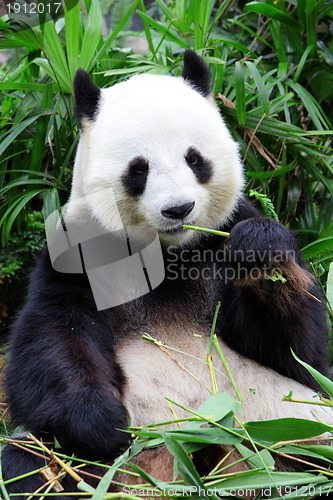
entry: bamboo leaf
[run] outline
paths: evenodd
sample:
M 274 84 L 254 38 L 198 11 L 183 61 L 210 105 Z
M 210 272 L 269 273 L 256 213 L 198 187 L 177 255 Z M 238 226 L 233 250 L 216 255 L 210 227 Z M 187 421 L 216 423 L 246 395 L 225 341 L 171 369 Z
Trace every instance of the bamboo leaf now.
M 114 460 L 114 462 L 110 468 L 105 474 L 99 483 L 94 493 L 91 498 L 91 500 L 99 500 L 103 499 L 109 488 L 111 482 L 118 468 L 140 452 L 144 448 L 144 443 L 134 442 L 132 446 L 128 448 L 125 452 Z
M 9 234 L 12 226 L 16 219 L 18 215 L 29 201 L 38 194 L 42 193 L 42 189 L 36 189 L 28 192 L 21 196 L 18 202 L 10 215 L 5 222 L 2 227 L 2 242 L 4 245 L 7 243 Z
M 270 49 L 274 50 L 274 48 L 269 42 L 259 35 L 252 29 L 248 26 L 237 19 L 232 19 L 232 24 L 234 24 L 240 27 L 251 34 L 251 35 L 259 40 L 264 44 L 267 45 Z
M 68 9 L 65 1 L 65 22 L 66 44 L 66 50 L 68 62 L 69 69 L 71 80 L 73 80 L 75 73 L 78 68 L 78 62 L 80 47 L 80 42 L 82 35 L 82 29 L 80 21 L 80 2 L 77 2 Z
M 323 460 L 329 462 L 333 461 L 333 447 L 328 445 L 316 445 L 312 444 L 308 445 L 299 445 L 295 444 L 293 445 L 286 445 L 278 448 L 278 451 L 288 454 L 306 456 L 315 458 L 317 460 Z
M 12 143 L 24 130 L 25 129 L 39 118 L 39 115 L 34 115 L 13 126 L 10 132 L 5 139 L 3 139 L 0 145 L 0 155 L 4 154 L 3 153 Z
M 181 47 L 185 49 L 189 48 L 189 47 L 179 36 L 173 28 L 164 26 L 163 24 L 151 18 L 142 12 L 138 11 L 139 16 L 141 17 L 143 21 L 147 21 L 154 28 L 164 36 L 165 38 L 170 40 L 176 43 Z
M 276 177 L 284 174 L 291 171 L 296 168 L 295 162 L 290 164 L 273 171 L 265 172 L 249 172 L 251 171 L 246 172 L 246 176 L 261 179 L 268 179 Z
M 33 82 L 11 82 L 7 81 L 3 82 L 4 81 L 0 82 L 0 90 L 9 91 L 13 90 L 28 91 L 45 91 L 49 88 L 50 84 L 49 83 L 45 84 Z M 55 87 L 51 85 L 52 91 L 55 91 Z
M 90 11 L 87 20 L 87 22 L 83 38 L 80 57 L 79 60 L 79 64 L 82 69 L 89 71 L 92 66 L 91 63 L 96 52 L 97 47 L 101 37 L 102 29 L 102 17 L 101 13 L 99 0 L 92 0 Z
M 288 85 L 294 90 L 296 94 L 298 94 L 303 104 L 307 110 L 315 126 L 319 131 L 325 128 L 328 129 L 330 128 L 327 122 L 322 109 L 320 107 L 319 103 L 317 103 L 309 92 L 301 85 L 288 80 Z
M 321 238 L 307 245 L 301 249 L 303 257 L 309 260 L 331 249 L 333 249 L 333 236 L 322 238 Z
M 168 433 L 161 432 L 162 435 L 165 441 L 166 446 L 170 452 L 175 458 L 177 462 L 177 468 L 183 479 L 187 485 L 193 485 L 197 487 L 199 491 L 204 488 L 203 483 L 193 463 L 180 442 L 174 440 Z
M 216 43 L 220 43 L 223 45 L 227 45 L 248 55 L 252 57 L 256 57 L 256 54 L 246 46 L 243 44 L 234 39 L 230 39 L 230 36 L 226 35 L 226 36 L 222 38 L 216 37 L 215 39 L 213 35 L 212 38 Z
M 117 75 L 124 75 L 129 74 L 142 73 L 151 70 L 153 66 L 150 64 L 148 65 L 142 65 L 131 68 L 132 67 L 109 70 L 102 73 L 106 76 Z
M 59 77 L 59 83 L 56 77 L 55 73 L 52 68 L 48 60 L 44 58 L 39 58 L 39 57 L 34 59 L 34 63 L 44 70 L 56 83 L 59 91 L 59 84 L 60 82 L 60 84 L 64 85 L 64 82 Z
M 297 26 L 297 21 L 293 17 L 286 13 L 281 11 L 272 5 L 267 3 L 257 2 L 251 2 L 246 4 L 245 9 L 246 10 L 260 14 L 266 16 L 267 18 L 271 18 L 291 25 L 292 26 Z
M 46 193 L 44 197 L 43 214 L 45 222 L 49 215 L 50 215 L 56 211 L 60 212 L 61 205 L 57 188 L 53 188 L 46 191 Z
M 307 0 L 306 5 L 305 15 L 306 19 L 306 34 L 307 38 L 308 46 L 314 48 L 317 44 L 316 21 L 315 9 L 316 11 L 316 1 L 314 0 Z
M 245 91 L 244 72 L 241 66 L 241 63 L 237 61 L 235 65 L 235 82 L 236 100 L 236 104 L 238 121 L 240 125 L 245 125 L 246 112 L 245 95 Z
M 264 111 L 267 116 L 270 114 L 270 107 L 268 93 L 262 78 L 258 71 L 257 67 L 251 62 L 246 60 L 246 64 L 255 82 L 255 83 L 260 95 Z
M 143 19 L 143 23 L 146 37 L 148 42 L 149 48 L 152 54 L 155 54 L 155 49 L 153 43 L 151 34 L 148 21 Z M 167 15 L 166 12 L 168 12 L 168 10 L 165 4 L 162 0 L 157 0 L 157 2 L 160 6 L 163 12 Z M 143 0 L 138 0 L 139 8 L 142 12 L 146 14 L 146 11 L 145 7 L 144 2 Z M 166 9 L 165 11 L 162 9 Z
M 45 148 L 47 128 L 49 120 L 49 114 L 45 114 L 40 117 L 37 124 L 34 142 L 31 154 L 31 158 L 30 169 L 32 171 L 39 170 L 41 165 L 42 159 L 45 153 Z M 42 107 L 47 110 L 51 107 L 52 92 L 51 85 L 48 85 L 45 91 L 42 103 Z
M 326 432 L 331 432 L 333 428 L 319 422 L 295 418 L 280 418 L 282 419 L 269 420 L 244 423 L 244 427 L 254 441 L 274 443 L 281 441 L 286 441 L 300 439 L 305 439 L 320 435 Z M 303 361 L 301 364 L 306 365 Z
M 124 16 L 122 20 L 118 25 L 116 29 L 113 31 L 99 51 L 98 53 L 92 62 L 91 66 L 95 65 L 96 59 L 101 60 L 105 55 L 107 51 L 110 47 L 113 42 L 126 24 L 133 13 L 136 9 L 137 8 L 138 0 L 134 0 L 130 8 Z M 139 14 L 140 16 L 140 12 L 136 12 Z
M 237 435 L 226 430 L 216 427 L 203 428 L 191 426 L 187 431 L 187 428 L 164 431 L 136 431 L 137 435 L 155 439 L 158 438 L 165 438 L 166 435 L 176 441 L 191 443 L 222 444 L 230 444 L 240 443 L 243 439 L 242 435 Z M 206 421 L 202 420 L 201 423 L 202 426 Z
M 62 89 L 65 92 L 71 93 L 72 89 L 72 83 L 70 74 L 68 66 L 59 36 L 56 30 L 55 26 L 53 22 L 47 22 L 44 27 L 44 52 L 48 60 L 48 62 L 53 72 L 56 74 Z
M 217 489 L 227 493 L 244 489 L 250 490 L 257 489 L 262 491 L 266 488 L 274 488 L 288 485 L 288 487 L 297 485 L 301 485 L 315 483 L 323 483 L 328 482 L 327 478 L 308 473 L 276 472 L 255 471 L 253 470 L 240 475 L 235 476 L 232 478 L 227 478 L 220 481 L 214 481 L 213 486 Z M 209 487 L 209 482 L 206 486 Z
M 261 468 L 264 463 L 267 468 L 274 468 L 275 462 L 272 456 L 268 450 L 263 450 L 255 453 L 247 447 L 240 443 L 235 445 L 235 447 L 238 451 L 247 461 L 249 465 L 253 468 Z
M 291 350 L 292 354 L 297 361 L 308 370 L 313 377 L 329 396 L 332 400 L 333 398 L 333 382 L 308 364 L 298 358 L 296 354 Z M 325 424 L 320 424 L 323 425 Z M 332 433 L 332 428 L 331 431 Z M 324 432 L 326 431 L 321 431 Z
M 6 185 L 0 190 L 0 195 L 3 195 L 15 187 L 21 186 L 32 185 L 36 184 L 39 185 L 49 186 L 54 187 L 54 183 L 51 181 L 43 179 L 29 179 L 25 178 L 23 179 L 15 180 L 10 182 Z
M 310 52 L 312 51 L 313 47 L 312 45 L 307 47 L 302 56 L 299 63 L 293 79 L 293 83 L 297 83 L 298 80 L 303 70 L 305 64 Z

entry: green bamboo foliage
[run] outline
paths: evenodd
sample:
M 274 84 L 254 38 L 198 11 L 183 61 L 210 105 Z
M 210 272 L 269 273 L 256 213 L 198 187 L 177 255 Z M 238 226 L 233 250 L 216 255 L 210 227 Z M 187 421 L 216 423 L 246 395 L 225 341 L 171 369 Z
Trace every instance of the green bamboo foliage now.
M 113 0 L 112 28 L 107 35 L 102 33 L 102 3 L 98 0 L 82 0 L 55 22 L 19 31 L 4 18 L 0 19 L 0 50 L 8 49 L 13 56 L 0 70 L 0 231 L 4 251 L 12 249 L 12 242 L 27 246 L 26 234 L 35 232 L 28 244 L 32 251 L 40 249 L 43 244 L 41 213 L 46 217 L 65 202 L 69 192 L 75 151 L 79 136 L 77 124 L 73 116 L 72 79 L 79 66 L 89 71 L 99 86 L 108 87 L 136 73 L 145 72 L 180 75 L 184 48 L 194 48 L 209 64 L 212 80 L 212 91 L 243 156 L 246 179 L 246 192 L 255 191 L 258 207 L 261 202 L 285 224 L 298 231 L 305 259 L 320 278 L 332 313 L 333 271 L 328 269 L 333 259 L 333 162 L 332 158 L 333 110 L 330 105 L 333 95 L 333 43 L 331 29 L 333 18 L 333 2 L 317 0 L 241 2 L 207 0 L 155 1 L 147 7 L 143 0 Z M 118 458 L 90 495 L 94 498 L 116 500 L 121 495 L 106 493 L 115 473 L 144 448 L 165 444 L 175 459 L 175 478 L 180 472 L 185 499 L 193 487 L 201 488 L 201 497 L 211 498 L 210 488 L 222 488 L 227 494 L 238 488 L 271 488 L 274 497 L 297 498 L 296 485 L 304 485 L 307 496 L 326 495 L 332 488 L 332 447 L 319 443 L 315 446 L 290 441 L 306 439 L 333 429 L 318 422 L 293 420 L 240 423 L 237 419 L 242 403 L 226 394 L 214 394 L 198 409 L 187 409 L 186 427 L 165 430 L 160 423 L 147 423 L 146 428 L 130 428 L 137 437 L 131 448 Z M 211 442 L 234 445 L 251 468 L 243 474 L 230 474 L 228 468 L 212 471 L 208 477 L 200 477 L 191 460 L 194 451 Z M 321 460 L 320 471 L 296 473 L 272 471 L 277 453 L 296 455 L 309 462 Z M 142 34 L 148 46 L 146 53 L 136 54 L 127 46 L 133 12 L 142 18 Z M 133 485 L 140 476 L 145 480 L 144 489 L 160 488 L 171 494 L 180 484 L 178 480 L 163 484 L 137 467 L 132 466 Z M 15 256 L 4 271 L 0 254 L 0 278 L 6 287 L 23 266 Z M 322 377 L 319 382 L 332 397 L 332 383 Z M 219 346 L 212 342 L 210 355 L 223 358 Z M 0 487 L 2 496 L 8 500 L 6 486 L 1 479 L 1 459 L 0 455 Z M 56 450 L 55 454 L 70 465 L 73 459 Z M 3 442 L 10 439 L 3 419 Z M 332 407 L 332 401 L 328 399 L 319 403 Z M 39 495 L 48 497 L 51 493 L 42 491 Z M 133 500 L 139 497 L 129 494 L 126 498 Z M 182 402 L 171 402 L 175 408 Z M 45 452 L 35 444 L 35 450 Z M 185 419 L 174 419 L 175 424 Z
M 147 9 L 142 1 L 113 0 L 114 14 L 111 33 L 103 36 L 100 0 L 87 0 L 65 12 L 65 18 L 19 32 L 3 18 L 0 22 L 0 49 L 15 49 L 18 55 L 7 68 L 2 69 L 1 92 L 1 126 L 2 130 L 0 180 L 2 244 L 7 244 L 11 231 L 24 222 L 24 217 L 33 207 L 41 210 L 45 199 L 51 190 L 56 190 L 61 204 L 65 201 L 69 189 L 78 131 L 73 115 L 72 82 L 76 69 L 81 67 L 90 72 L 100 86 L 109 86 L 137 72 L 147 72 L 180 74 L 183 49 L 194 48 L 210 66 L 213 85 L 212 89 L 245 159 L 247 190 L 254 188 L 271 199 L 281 221 L 299 231 L 307 260 L 313 261 L 317 273 L 327 273 L 329 263 L 333 258 L 332 240 L 333 236 L 332 219 L 333 172 L 331 143 L 333 112 L 328 102 L 333 96 L 333 41 L 328 26 L 332 22 L 333 10 L 330 2 L 319 1 L 286 2 L 254 2 L 242 3 L 193 0 L 174 3 L 158 0 Z M 143 55 L 118 47 L 126 45 L 126 38 L 134 10 L 141 18 L 148 49 Z

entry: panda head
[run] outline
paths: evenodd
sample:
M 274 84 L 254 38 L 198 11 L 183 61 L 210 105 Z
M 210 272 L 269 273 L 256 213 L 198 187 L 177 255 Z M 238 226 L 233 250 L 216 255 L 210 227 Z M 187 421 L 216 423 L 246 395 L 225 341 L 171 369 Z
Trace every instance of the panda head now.
M 243 184 L 243 174 L 237 145 L 233 140 L 210 95 L 209 73 L 207 65 L 191 50 L 185 52 L 184 68 L 180 77 L 145 74 L 135 76 L 110 88 L 101 89 L 94 84 L 86 72 L 79 69 L 74 79 L 75 111 L 81 125 L 81 137 L 75 164 L 69 210 L 70 216 L 82 219 L 88 214 L 95 219 L 108 231 L 116 231 L 123 225 L 130 229 L 133 237 L 143 241 L 150 230 L 158 233 L 161 243 L 165 245 L 183 245 L 195 241 L 201 233 L 181 228 L 183 223 L 216 229 L 230 218 L 240 196 Z

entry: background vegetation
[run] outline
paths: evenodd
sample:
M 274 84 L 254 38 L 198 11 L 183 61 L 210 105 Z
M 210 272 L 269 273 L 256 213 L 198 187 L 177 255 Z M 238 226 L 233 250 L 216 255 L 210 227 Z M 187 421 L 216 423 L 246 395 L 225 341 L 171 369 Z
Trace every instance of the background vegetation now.
M 193 48 L 207 61 L 211 71 L 213 92 L 234 137 L 240 144 L 246 170 L 247 190 L 253 189 L 270 197 L 281 222 L 298 231 L 304 257 L 320 279 L 324 292 L 333 297 L 333 272 L 328 279 L 329 266 L 333 259 L 333 162 L 332 158 L 333 112 L 333 4 L 331 0 L 266 1 L 256 2 L 202 0 L 170 1 L 157 0 L 148 4 L 140 0 L 85 0 L 65 7 L 65 16 L 54 21 L 30 27 L 14 17 L 10 20 L 5 16 L 0 21 L 0 50 L 6 50 L 10 57 L 0 70 L 0 119 L 1 133 L 0 156 L 0 224 L 2 248 L 0 254 L 0 326 L 7 327 L 8 321 L 23 297 L 26 278 L 33 257 L 44 245 L 42 215 L 46 216 L 66 201 L 70 187 L 73 163 L 79 128 L 73 115 L 72 80 L 78 66 L 90 72 L 99 87 L 107 87 L 135 73 L 148 72 L 180 75 L 184 48 Z M 141 24 L 141 33 L 132 30 Z M 328 303 L 328 311 L 332 318 L 332 308 Z

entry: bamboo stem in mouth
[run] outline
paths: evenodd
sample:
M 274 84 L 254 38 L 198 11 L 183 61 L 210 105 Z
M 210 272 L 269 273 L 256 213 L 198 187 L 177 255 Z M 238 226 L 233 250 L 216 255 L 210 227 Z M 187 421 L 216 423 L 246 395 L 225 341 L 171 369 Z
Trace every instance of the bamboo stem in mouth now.
M 185 229 L 189 229 L 204 232 L 214 234 L 220 236 L 227 237 L 231 234 L 230 233 L 216 230 L 204 228 L 196 226 L 186 225 L 186 224 L 182 226 Z

